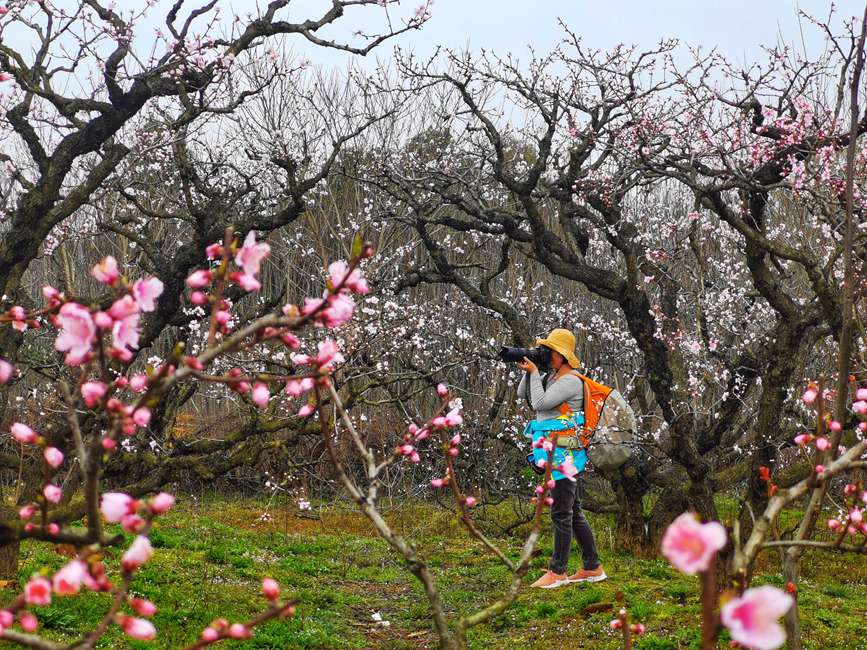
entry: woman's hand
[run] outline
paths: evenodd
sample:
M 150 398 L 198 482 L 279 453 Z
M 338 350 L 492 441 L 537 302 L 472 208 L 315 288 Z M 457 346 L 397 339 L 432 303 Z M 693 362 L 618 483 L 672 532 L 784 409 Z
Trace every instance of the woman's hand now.
M 535 363 L 530 360 L 525 356 L 522 361 L 517 364 L 519 368 L 526 371 L 530 373 L 537 373 L 538 369 Z

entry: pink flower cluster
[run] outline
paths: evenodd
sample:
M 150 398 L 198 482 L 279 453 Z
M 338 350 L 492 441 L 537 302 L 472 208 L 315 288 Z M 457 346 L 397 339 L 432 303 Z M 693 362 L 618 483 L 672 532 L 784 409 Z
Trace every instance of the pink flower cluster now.
M 369 287 L 357 268 L 350 271 L 349 265 L 343 261 L 336 261 L 329 265 L 328 288 L 323 298 L 306 298 L 300 312 L 304 316 L 313 315 L 317 325 L 332 329 L 339 327 L 350 319 L 354 313 L 355 304 L 350 295 L 352 293 L 365 294 L 369 292 Z M 373 255 L 371 249 L 367 256 Z
M 748 589 L 741 595 L 726 602 L 720 610 L 721 622 L 728 628 L 733 640 L 743 647 L 755 650 L 773 650 L 780 647 L 785 641 L 785 632 L 777 621 L 793 604 L 793 597 L 774 586 L 762 586 L 757 588 Z M 690 576 L 707 571 L 719 550 L 725 546 L 727 539 L 726 530 L 717 522 L 701 523 L 693 513 L 683 513 L 667 529 L 662 541 L 662 553 L 676 568 Z
M 77 302 L 64 302 L 63 294 L 51 287 L 44 287 L 43 293 L 49 301 L 50 306 L 60 305 L 58 312 L 52 318 L 60 333 L 55 342 L 56 350 L 65 353 L 65 360 L 68 365 L 75 366 L 83 364 L 91 358 L 97 340 L 104 333 L 110 333 L 112 338 L 110 354 L 121 361 L 130 361 L 139 344 L 140 330 L 139 326 L 140 314 L 155 311 L 157 298 L 162 294 L 163 284 L 158 278 L 150 277 L 137 280 L 125 290 L 125 294 L 116 299 L 108 310 L 94 312 Z M 94 278 L 111 287 L 119 287 L 121 278 L 116 260 L 109 255 L 91 270 Z
M 52 595 L 65 596 L 78 594 L 83 587 L 92 591 L 110 591 L 114 588 L 106 575 L 104 565 L 94 557 L 80 556 L 68 562 L 49 579 L 40 575 L 34 575 L 24 588 L 24 601 L 27 606 L 45 606 L 51 603 Z M 175 498 L 167 493 L 160 493 L 144 504 L 123 493 L 104 493 L 101 500 L 100 509 L 107 523 L 121 523 L 126 531 L 139 533 L 146 528 L 147 522 L 138 512 L 149 518 L 166 512 L 175 503 Z M 133 598 L 127 601 L 130 607 L 143 619 L 120 613 L 114 620 L 129 637 L 142 640 L 154 639 L 156 632 L 154 627 L 147 619 L 156 612 L 156 606 L 148 600 Z M 150 560 L 153 554 L 153 549 L 148 537 L 143 534 L 138 534 L 133 542 L 122 555 L 121 564 L 125 573 L 132 573 Z M 33 614 L 27 612 L 28 619 L 20 618 L 22 627 L 26 631 L 36 630 L 37 619 Z M 12 613 L 0 610 L 0 627 L 10 627 Z M 22 518 L 31 517 L 36 508 L 25 506 L 22 511 Z
M 855 536 L 860 535 L 867 538 L 867 490 L 863 489 L 859 483 L 848 483 L 843 490 L 844 503 L 842 515 L 827 521 L 827 527 L 832 531 L 841 535 Z

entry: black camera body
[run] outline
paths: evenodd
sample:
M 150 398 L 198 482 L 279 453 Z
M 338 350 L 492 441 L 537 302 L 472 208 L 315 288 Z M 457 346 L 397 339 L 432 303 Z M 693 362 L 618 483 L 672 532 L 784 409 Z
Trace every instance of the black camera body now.
M 549 369 L 551 362 L 551 349 L 541 345 L 534 348 L 526 348 L 502 346 L 500 353 L 500 359 L 506 362 L 519 362 L 525 357 L 541 369 Z

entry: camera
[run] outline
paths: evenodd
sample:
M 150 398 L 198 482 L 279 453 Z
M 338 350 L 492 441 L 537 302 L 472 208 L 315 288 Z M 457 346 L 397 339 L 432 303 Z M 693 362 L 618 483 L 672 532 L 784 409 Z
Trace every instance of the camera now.
M 502 361 L 509 362 L 519 362 L 525 357 L 535 364 L 541 369 L 546 369 L 550 368 L 551 358 L 551 350 L 545 346 L 539 346 L 535 348 L 526 348 L 502 346 L 499 356 Z

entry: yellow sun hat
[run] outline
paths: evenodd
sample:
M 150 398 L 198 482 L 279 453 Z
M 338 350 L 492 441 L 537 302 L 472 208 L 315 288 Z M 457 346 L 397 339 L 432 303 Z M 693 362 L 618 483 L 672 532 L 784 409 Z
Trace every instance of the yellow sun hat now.
M 576 339 L 573 333 L 566 329 L 553 329 L 546 339 L 536 339 L 536 345 L 543 345 L 561 354 L 572 368 L 578 369 L 580 365 L 579 361 L 575 353 Z

